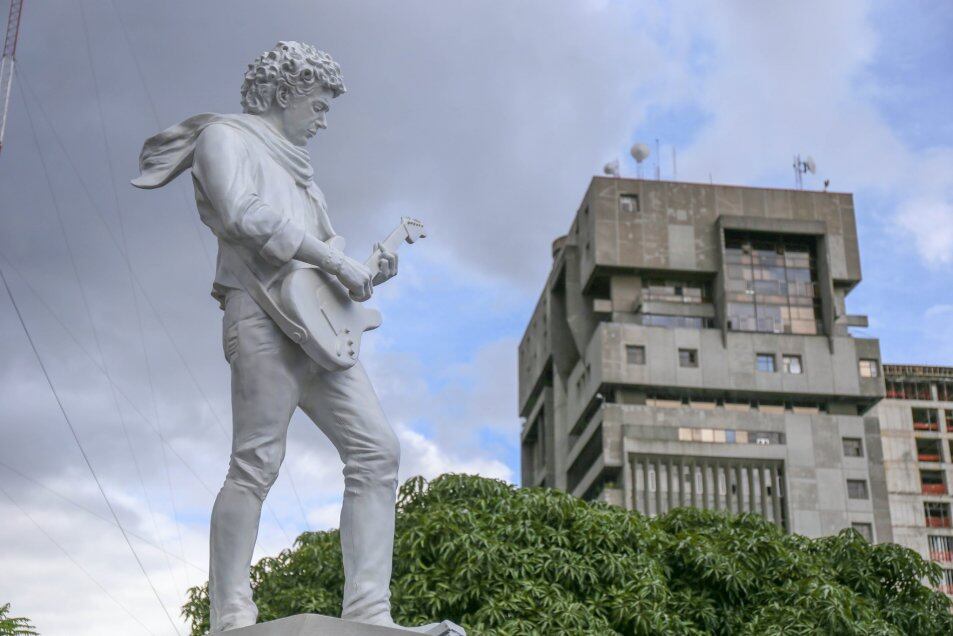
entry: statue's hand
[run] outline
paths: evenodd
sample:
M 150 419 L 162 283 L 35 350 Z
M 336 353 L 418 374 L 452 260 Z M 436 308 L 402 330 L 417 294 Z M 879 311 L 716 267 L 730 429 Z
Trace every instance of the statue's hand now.
M 398 258 L 396 253 L 388 250 L 379 243 L 374 245 L 374 252 L 378 255 L 379 271 L 375 276 L 372 283 L 376 285 L 384 282 L 397 275 L 398 271 Z
M 373 283 L 371 274 L 367 267 L 355 260 L 343 254 L 340 268 L 336 274 L 339 281 L 347 288 L 352 299 L 359 302 L 363 302 L 367 300 L 371 297 L 373 290 Z

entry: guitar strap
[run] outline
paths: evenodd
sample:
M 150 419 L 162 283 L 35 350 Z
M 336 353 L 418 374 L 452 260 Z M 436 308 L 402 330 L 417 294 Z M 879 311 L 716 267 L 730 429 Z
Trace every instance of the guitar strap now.
M 220 248 L 226 269 L 234 275 L 242 285 L 244 289 L 262 309 L 292 341 L 300 345 L 310 340 L 310 335 L 305 327 L 297 323 L 287 316 L 279 304 L 272 296 L 256 275 L 248 266 L 242 257 L 231 245 L 224 241 L 220 241 Z

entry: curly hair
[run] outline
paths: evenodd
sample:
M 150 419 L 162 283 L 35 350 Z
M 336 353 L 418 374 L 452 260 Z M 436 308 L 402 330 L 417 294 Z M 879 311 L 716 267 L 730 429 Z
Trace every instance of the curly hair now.
M 279 86 L 285 86 L 298 96 L 306 94 L 319 85 L 333 91 L 335 98 L 346 91 L 339 65 L 325 52 L 321 51 L 310 45 L 293 41 L 279 41 L 273 49 L 264 52 L 249 66 L 245 74 L 241 90 L 242 99 L 241 103 L 245 113 L 260 114 L 269 108 Z

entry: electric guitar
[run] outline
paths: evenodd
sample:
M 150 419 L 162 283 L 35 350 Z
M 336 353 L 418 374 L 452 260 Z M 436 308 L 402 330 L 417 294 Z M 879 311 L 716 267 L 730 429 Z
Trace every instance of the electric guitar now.
M 277 321 L 284 332 L 303 349 L 308 356 L 327 371 L 343 370 L 352 367 L 358 360 L 363 332 L 378 328 L 382 320 L 380 312 L 351 299 L 347 290 L 337 278 L 313 266 L 305 265 L 290 272 L 281 283 L 277 301 L 284 320 Z M 396 252 L 403 242 L 411 244 L 426 236 L 422 221 L 403 216 L 400 223 L 380 245 L 389 252 Z M 365 263 L 373 278 L 380 272 L 380 251 L 375 250 Z M 336 236 L 329 243 L 330 247 L 341 250 L 344 246 L 344 237 Z

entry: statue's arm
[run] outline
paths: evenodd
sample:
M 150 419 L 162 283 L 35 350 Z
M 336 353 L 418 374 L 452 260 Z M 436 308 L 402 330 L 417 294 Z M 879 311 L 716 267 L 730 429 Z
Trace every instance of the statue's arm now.
M 257 192 L 254 176 L 255 161 L 238 132 L 226 126 L 212 125 L 204 130 L 197 141 L 193 162 L 193 173 L 220 219 L 222 239 L 229 242 L 242 244 L 254 250 L 267 261 L 279 266 L 294 258 L 313 265 L 337 277 L 357 299 L 363 300 L 370 297 L 372 289 L 371 275 L 366 267 L 312 235 L 270 206 Z
M 241 244 L 257 252 L 264 259 L 278 267 L 293 258 L 305 236 L 304 229 L 270 206 L 258 193 L 254 177 L 255 160 L 237 131 L 222 125 L 211 125 L 204 130 L 197 140 L 193 162 L 193 172 L 220 221 L 219 238 L 231 243 Z

